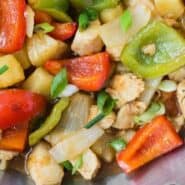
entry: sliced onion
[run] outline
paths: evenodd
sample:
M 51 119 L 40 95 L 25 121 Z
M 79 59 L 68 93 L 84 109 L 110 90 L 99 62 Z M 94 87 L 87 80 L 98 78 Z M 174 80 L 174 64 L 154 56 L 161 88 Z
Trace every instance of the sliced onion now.
M 177 85 L 174 81 L 170 80 L 163 80 L 160 84 L 158 88 L 160 90 L 166 92 L 171 92 L 176 91 L 177 87 Z
M 73 159 L 79 155 L 81 154 L 95 143 L 104 133 L 104 132 L 100 127 L 96 126 L 93 127 L 89 129 L 86 129 L 84 128 L 80 130 L 73 135 L 67 138 L 60 142 L 56 145 L 49 151 L 50 153 L 57 162 L 60 163 L 64 161 Z

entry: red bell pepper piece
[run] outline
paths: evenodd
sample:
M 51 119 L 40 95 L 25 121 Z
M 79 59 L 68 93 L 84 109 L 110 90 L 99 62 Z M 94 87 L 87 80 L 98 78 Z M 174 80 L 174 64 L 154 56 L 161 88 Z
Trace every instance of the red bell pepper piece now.
M 3 131 L 2 136 L 2 138 L 0 140 L 0 149 L 5 150 L 9 150 L 21 152 L 24 150 L 26 144 L 28 132 L 28 122 L 27 122 L 8 129 Z
M 1 0 L 0 3 L 0 52 L 3 53 L 11 53 L 16 51 L 22 48 L 24 41 L 26 33 L 26 22 L 24 14 L 26 6 L 26 4 L 25 0 Z
M 75 58 L 66 60 L 50 61 L 46 62 L 44 66 L 46 70 L 52 74 L 57 74 L 60 70 L 61 68 L 66 67 L 68 74 L 69 82 L 70 82 L 75 85 L 80 89 L 86 91 L 99 91 L 104 85 L 110 74 L 111 67 L 110 58 L 107 52 L 104 52 L 96 54 L 93 55 Z
M 35 23 L 38 24 L 45 22 L 50 23 L 52 22 L 52 17 L 46 13 L 41 11 L 35 11 L 35 15 L 34 20 L 35 18 Z
M 77 24 L 75 23 L 52 23 L 52 25 L 56 28 L 50 33 L 48 34 L 50 35 L 54 38 L 59 40 L 64 41 L 71 38 L 73 36 L 74 36 L 75 33 L 77 29 Z
M 1 90 L 0 93 L 0 129 L 4 130 L 11 127 L 27 122 L 28 122 L 35 117 L 39 116 L 44 113 L 46 106 L 46 101 L 44 97 L 38 94 L 33 93 L 25 90 L 15 89 L 11 89 L 7 90 Z
M 126 148 L 117 155 L 117 161 L 119 165 L 126 173 L 131 172 L 136 169 L 150 161 L 176 148 L 183 144 L 182 140 L 178 135 L 173 127 L 171 122 L 164 116 L 158 116 L 148 124 L 143 127 L 140 129 L 129 143 Z

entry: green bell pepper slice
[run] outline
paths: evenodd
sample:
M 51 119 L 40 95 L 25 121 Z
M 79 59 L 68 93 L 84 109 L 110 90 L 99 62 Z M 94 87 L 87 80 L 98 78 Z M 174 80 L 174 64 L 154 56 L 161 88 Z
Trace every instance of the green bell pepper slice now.
M 69 8 L 69 1 L 67 0 L 29 0 L 29 4 L 36 10 L 44 11 L 45 12 L 52 16 L 55 19 L 59 21 L 69 22 L 72 21 L 71 17 L 69 15 L 68 16 L 66 12 Z
M 138 75 L 144 78 L 154 78 L 163 76 L 168 74 L 172 72 L 185 65 L 185 40 L 177 31 L 161 22 L 156 21 L 149 24 L 140 31 L 127 46 L 123 50 L 121 56 L 121 60 L 125 66 L 126 66 L 132 71 Z M 151 44 L 155 44 L 155 53 L 152 55 L 148 55 L 143 53 L 142 48 Z
M 29 135 L 29 145 L 32 146 L 38 143 L 41 139 L 55 128 L 59 122 L 63 111 L 65 110 L 69 103 L 69 98 L 62 98 L 53 108 L 50 114 L 46 119 L 40 128 L 35 131 Z
M 73 8 L 74 7 L 76 10 L 80 11 L 89 7 L 90 7 L 91 4 L 92 6 L 92 0 L 70 0 L 70 2 Z

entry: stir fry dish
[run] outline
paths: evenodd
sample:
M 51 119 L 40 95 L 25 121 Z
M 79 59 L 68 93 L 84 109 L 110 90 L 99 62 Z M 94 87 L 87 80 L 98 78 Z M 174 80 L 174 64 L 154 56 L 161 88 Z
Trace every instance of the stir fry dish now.
M 65 174 L 80 175 L 86 180 L 92 180 L 100 172 L 102 163 L 111 163 L 115 161 L 125 174 L 129 174 L 136 171 L 151 161 L 183 145 L 182 134 L 185 124 L 185 3 L 180 0 L 66 0 L 0 0 L 0 121 L 0 169 L 5 170 L 10 166 L 12 159 L 24 155 L 25 171 L 37 185 L 60 185 Z

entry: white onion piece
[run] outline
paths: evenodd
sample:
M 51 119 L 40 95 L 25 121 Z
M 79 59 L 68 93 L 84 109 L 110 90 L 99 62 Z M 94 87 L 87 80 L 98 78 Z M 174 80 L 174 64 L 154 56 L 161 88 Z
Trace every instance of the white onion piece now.
M 26 6 L 25 16 L 26 20 L 26 34 L 30 39 L 33 35 L 34 25 L 34 18 L 35 14 L 31 7 L 30 6 Z
M 62 93 L 59 94 L 59 97 L 67 97 L 71 96 L 77 92 L 79 91 L 78 87 L 74 85 L 70 84 L 68 84 L 62 92 Z
M 160 84 L 158 88 L 160 90 L 164 92 L 171 92 L 176 91 L 177 87 L 177 85 L 174 81 L 170 80 L 163 80 Z
M 49 151 L 50 153 L 57 162 L 60 163 L 64 161 L 73 159 L 82 153 L 95 143 L 104 133 L 104 132 L 100 127 L 96 126 L 93 127 L 89 129 L 86 129 L 84 128 L 80 130 L 73 135 L 67 138 L 60 142 L 56 145 Z

